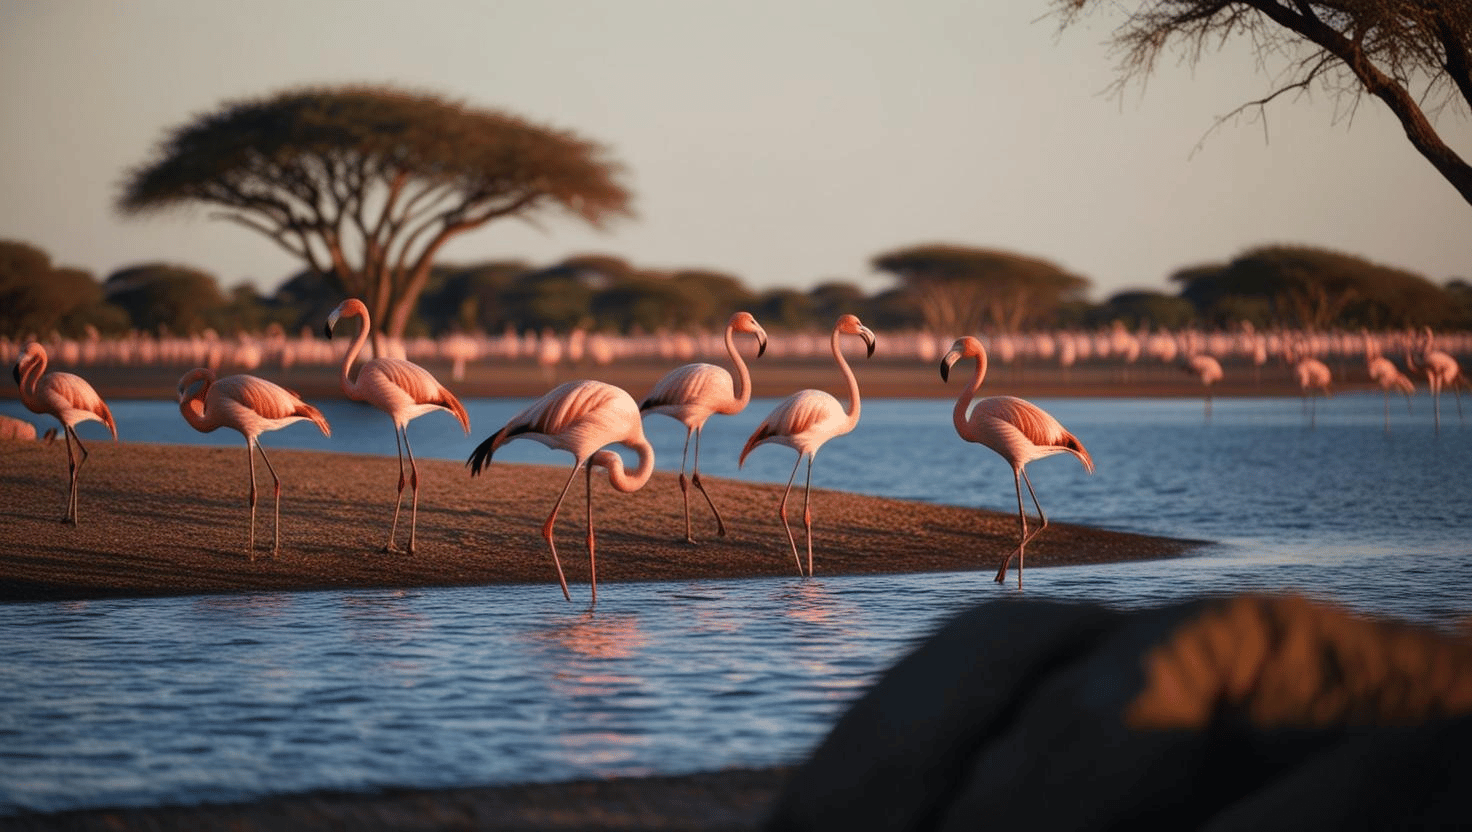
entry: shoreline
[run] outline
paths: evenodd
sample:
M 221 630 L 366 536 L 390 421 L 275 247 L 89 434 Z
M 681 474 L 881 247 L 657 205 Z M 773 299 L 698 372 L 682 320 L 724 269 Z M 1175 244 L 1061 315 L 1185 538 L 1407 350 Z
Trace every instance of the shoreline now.
M 272 511 L 270 476 L 259 464 L 256 557 L 246 554 L 248 476 L 243 443 L 235 448 L 95 441 L 80 478 L 80 526 L 58 523 L 67 490 L 65 446 L 58 442 L 0 442 L 0 494 L 5 495 L 4 528 L 0 530 L 0 602 L 243 592 L 538 584 L 559 595 L 553 563 L 539 531 L 571 468 L 499 462 L 473 480 L 460 462 L 422 459 L 417 553 L 381 552 L 392 517 L 397 463 L 394 457 L 276 448 L 269 453 L 282 482 L 280 553 L 271 557 Z M 717 539 L 708 515 L 695 514 L 698 545 L 685 544 L 677 473 L 659 471 L 639 493 L 617 494 L 602 475 L 593 477 L 599 585 L 611 587 L 623 581 L 726 579 L 792 575 L 797 569 L 777 512 L 782 485 L 708 478 L 731 534 Z M 816 576 L 975 570 L 979 585 L 988 585 L 1000 558 L 1015 544 L 1015 514 L 814 489 Z M 1028 568 L 1176 557 L 1208 544 L 1056 523 L 1027 549 Z M 557 519 L 556 540 L 574 600 L 588 597 L 583 502 L 571 495 Z M 398 540 L 404 545 L 409 508 L 405 506 Z
M 1129 366 L 1109 361 L 1093 361 L 1064 369 L 1053 363 L 992 363 L 981 395 L 1010 395 L 1026 398 L 1201 398 L 1206 391 L 1196 377 L 1174 365 L 1145 360 Z M 684 362 L 649 358 L 614 362 L 607 365 L 563 363 L 550 372 L 528 358 L 514 361 L 483 360 L 467 365 L 462 379 L 454 379 L 450 361 L 430 360 L 419 362 L 460 398 L 536 397 L 564 381 L 592 377 L 623 388 L 637 399 L 645 395 L 664 374 Z M 969 379 L 969 368 L 946 384 L 938 375 L 939 361 L 877 357 L 866 359 L 861 355 L 849 358 L 865 398 L 955 398 Z M 55 362 L 50 368 L 75 373 L 88 380 L 104 399 L 175 399 L 177 382 L 194 364 L 116 366 L 112 365 L 70 366 Z M 844 397 L 847 392 L 830 356 L 748 359 L 755 398 L 782 398 L 799 389 L 814 387 Z M 248 370 L 227 363 L 217 369 L 220 375 L 249 372 L 287 387 L 309 400 L 342 397 L 339 381 L 340 365 L 300 364 L 284 368 L 273 362 Z M 1228 362 L 1224 379 L 1209 389 L 1214 398 L 1301 396 L 1301 390 L 1289 366 L 1269 365 L 1259 369 Z M 1331 362 L 1334 392 L 1381 389 L 1366 376 L 1362 360 Z M 0 383 L 0 399 L 18 399 L 16 385 Z M 730 360 L 723 355 L 699 357 L 726 368 Z

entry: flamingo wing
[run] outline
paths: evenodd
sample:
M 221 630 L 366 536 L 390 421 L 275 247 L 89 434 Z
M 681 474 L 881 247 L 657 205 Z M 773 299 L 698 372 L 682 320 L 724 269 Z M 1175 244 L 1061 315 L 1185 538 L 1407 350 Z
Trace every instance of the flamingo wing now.
M 404 423 L 433 409 L 446 409 L 454 415 L 468 434 L 469 428 L 468 414 L 456 396 L 446 388 L 426 369 L 410 361 L 392 358 L 379 358 L 365 364 L 358 377 L 357 388 L 361 397 L 393 416 L 396 422 Z
M 706 363 L 692 363 L 677 368 L 661 378 L 639 406 L 640 411 L 660 413 L 682 419 L 686 415 L 708 414 L 735 399 L 733 383 L 729 372 L 718 366 Z
M 1091 457 L 1080 441 L 1047 412 L 1028 401 L 1008 396 L 999 396 L 979 400 L 968 418 L 966 439 L 986 445 L 999 453 L 1013 465 L 1019 467 L 1030 460 L 1057 453 L 1065 452 L 1076 455 L 1089 473 L 1095 470 Z
M 37 387 L 37 398 L 44 402 L 47 409 L 65 424 L 74 425 L 79 422 L 95 419 L 107 426 L 114 440 L 117 436 L 115 422 L 108 406 L 87 381 L 73 374 L 62 372 L 51 372 L 42 376 Z
M 823 391 L 809 389 L 800 391 L 779 403 L 751 435 L 743 449 L 738 464 L 743 463 L 747 455 L 756 447 L 767 442 L 775 442 L 786 445 L 804 453 L 814 449 L 825 440 L 837 434 L 837 429 L 844 421 L 844 408 L 837 399 Z

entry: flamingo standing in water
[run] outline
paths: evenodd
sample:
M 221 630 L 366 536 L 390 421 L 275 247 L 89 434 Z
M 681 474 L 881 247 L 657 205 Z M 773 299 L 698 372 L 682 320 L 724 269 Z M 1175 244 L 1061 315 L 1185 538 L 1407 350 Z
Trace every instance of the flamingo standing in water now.
M 942 379 L 948 381 L 950 368 L 960 359 L 973 357 L 977 359 L 976 371 L 970 384 L 959 397 L 953 410 L 953 422 L 958 435 L 964 440 L 983 444 L 1003 457 L 1013 469 L 1019 515 L 1019 546 L 1003 560 L 994 581 L 1003 583 L 1013 554 L 1018 558 L 1018 587 L 1021 588 L 1025 545 L 1049 525 L 1025 471 L 1025 465 L 1033 460 L 1059 453 L 1068 453 L 1078 458 L 1088 473 L 1093 473 L 1094 467 L 1091 457 L 1080 441 L 1047 412 L 1027 401 L 1008 396 L 982 398 L 972 407 L 973 398 L 983 383 L 988 367 L 987 353 L 979 340 L 969 335 L 955 341 L 939 365 Z M 1040 525 L 1029 534 L 1021 492 L 1025 482 L 1040 519 Z
M 1325 398 L 1330 397 L 1330 386 L 1332 375 L 1328 366 L 1318 359 L 1308 355 L 1306 345 L 1298 343 L 1290 350 L 1290 360 L 1294 360 L 1294 371 L 1306 403 L 1310 411 L 1311 427 L 1316 426 L 1316 398 L 1311 394 L 1310 389 L 1318 389 L 1322 391 Z
M 1406 354 L 1407 369 L 1412 372 L 1424 372 L 1432 395 L 1436 429 L 1439 433 L 1439 397 L 1442 389 L 1450 386 L 1456 397 L 1460 422 L 1463 418 L 1459 386 L 1467 386 L 1467 382 L 1454 358 L 1446 352 L 1434 349 L 1434 338 L 1431 327 L 1423 327 L 1421 338 L 1416 339 L 1416 351 L 1420 356 L 1419 364 L 1414 358 L 1412 351 L 1408 348 Z
M 1368 332 L 1362 332 L 1365 345 L 1368 375 L 1382 388 L 1384 400 L 1384 429 L 1387 435 L 1390 431 L 1389 414 L 1389 395 L 1393 390 L 1402 393 L 1406 398 L 1406 402 L 1409 414 L 1411 407 L 1411 396 L 1414 392 L 1414 383 L 1406 376 L 1388 359 L 1381 355 L 1379 345 Z
M 395 551 L 394 543 L 405 484 L 404 454 L 407 450 L 410 465 L 411 505 L 411 527 L 407 552 L 414 555 L 416 546 L 418 473 L 407 433 L 408 422 L 431 411 L 444 409 L 455 416 L 468 436 L 470 429 L 468 415 L 460 401 L 425 369 L 405 359 L 378 357 L 365 362 L 355 380 L 350 376 L 351 367 L 366 341 L 371 328 L 369 313 L 364 303 L 356 298 L 343 301 L 328 317 L 325 327 L 326 338 L 330 339 L 338 320 L 343 317 L 357 316 L 362 318 L 361 328 L 344 357 L 340 378 L 340 386 L 346 396 L 354 401 L 366 401 L 392 417 L 400 468 L 395 511 L 389 538 L 383 549 L 386 553 Z
M 1183 366 L 1184 370 L 1198 376 L 1205 389 L 1205 419 L 1210 422 L 1212 402 L 1210 389 L 1212 385 L 1223 378 L 1223 372 L 1219 361 L 1212 356 L 1204 353 L 1197 353 L 1187 357 Z
M 299 421 L 310 420 L 327 436 L 331 435 L 330 426 L 322 413 L 292 392 L 260 377 L 242 374 L 217 379 L 214 370 L 203 367 L 188 371 L 178 382 L 179 409 L 187 423 L 200 432 L 211 432 L 220 427 L 228 427 L 242 434 L 246 440 L 250 474 L 248 554 L 254 559 L 254 534 L 257 494 L 253 449 L 259 452 L 273 478 L 275 505 L 275 531 L 272 556 L 279 552 L 281 482 L 258 439 L 261 433 L 282 428 Z M 198 389 L 190 392 L 197 383 Z
M 531 439 L 548 447 L 573 453 L 575 465 L 541 531 L 550 549 L 565 599 L 571 599 L 555 545 L 553 532 L 556 515 L 579 469 L 585 470 L 587 501 L 587 546 L 590 563 L 591 603 L 596 606 L 596 567 L 591 488 L 593 467 L 606 469 L 612 487 L 627 494 L 637 491 L 651 478 L 655 462 L 653 448 L 644 436 L 640 412 L 632 397 L 622 389 L 596 380 L 569 381 L 551 390 L 512 419 L 501 429 L 476 447 L 467 461 L 473 477 L 489 466 L 493 453 L 508 441 L 519 437 Z M 602 449 L 613 443 L 623 444 L 637 452 L 640 464 L 630 476 L 617 452 Z
M 69 486 L 68 500 L 61 522 L 75 526 L 78 522 L 78 481 L 80 469 L 90 455 L 75 429 L 78 424 L 88 421 L 99 421 L 107 427 L 114 441 L 118 439 L 115 421 L 107 405 L 88 382 L 74 374 L 56 371 L 46 373 L 48 358 L 45 348 L 38 342 L 28 342 L 13 369 L 13 376 L 19 385 L 21 402 L 33 413 L 52 415 L 61 423 L 67 446 Z M 72 440 L 76 441 L 79 457 L 72 449 Z
M 828 439 L 851 432 L 859 421 L 861 409 L 860 391 L 856 379 L 841 350 L 840 335 L 858 335 L 867 345 L 867 356 L 872 357 L 875 347 L 875 336 L 855 315 L 845 314 L 838 319 L 831 336 L 832 353 L 848 385 L 850 404 L 846 410 L 832 395 L 820 390 L 806 389 L 793 394 L 776 406 L 748 439 L 740 455 L 738 467 L 744 464 L 745 457 L 757 446 L 768 443 L 780 444 L 794 449 L 798 455 L 780 504 L 779 512 L 801 576 L 803 567 L 787 517 L 786 506 L 798 467 L 806 457 L 807 467 L 804 508 L 807 554 L 807 576 L 813 575 L 812 528 L 810 505 L 812 464 L 818 450 Z
M 731 317 L 725 330 L 725 347 L 737 371 L 737 379 L 734 385 L 731 374 L 721 367 L 707 363 L 690 363 L 677 368 L 661 378 L 639 406 L 641 414 L 655 413 L 667 415 L 683 423 L 687 428 L 679 480 L 684 504 L 686 542 L 693 543 L 689 502 L 689 485 L 692 481 L 712 510 L 718 526 L 718 536 L 725 537 L 727 532 L 722 518 L 702 483 L 698 469 L 701 434 L 705 423 L 714 412 L 732 416 L 739 413 L 748 405 L 751 394 L 751 382 L 748 368 L 734 342 L 734 332 L 752 333 L 757 338 L 757 358 L 764 354 L 767 344 L 766 332 L 749 312 L 739 311 Z M 692 478 L 687 482 L 685 471 L 692 433 L 695 441 L 695 455 Z

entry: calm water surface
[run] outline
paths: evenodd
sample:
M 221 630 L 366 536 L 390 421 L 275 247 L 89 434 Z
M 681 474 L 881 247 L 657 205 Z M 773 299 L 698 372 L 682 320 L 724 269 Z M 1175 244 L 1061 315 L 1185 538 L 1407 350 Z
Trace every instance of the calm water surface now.
M 979 572 L 913 576 L 821 577 L 823 505 L 815 505 L 819 578 L 611 585 L 594 613 L 563 601 L 555 585 L 399 591 L 331 592 L 0 605 L 8 661 L 0 667 L 0 812 L 225 800 L 319 788 L 464 785 L 652 772 L 669 773 L 800 760 L 853 698 L 913 643 L 970 604 L 1017 595 L 989 581 L 997 552 L 978 552 Z M 1373 612 L 1449 627 L 1472 610 L 1471 435 L 1447 401 L 1438 435 L 1423 394 L 1410 415 L 1398 404 L 1387 435 L 1378 393 L 1320 401 L 1313 427 L 1296 399 L 1219 400 L 1208 423 L 1199 400 L 1057 400 L 1040 402 L 1082 438 L 1099 468 L 1091 478 L 1068 456 L 1034 462 L 1029 471 L 1050 519 L 1214 542 L 1192 557 L 1163 562 L 1029 570 L 1027 597 L 1085 599 L 1128 608 L 1242 590 L 1296 591 Z M 1016 504 L 1009 470 L 990 450 L 960 442 L 950 426 L 950 401 L 866 401 L 859 429 L 824 446 L 813 475 L 818 487 L 1005 510 Z M 788 449 L 763 447 L 736 469 L 740 445 L 774 401 L 756 401 L 743 415 L 713 420 L 706 433 L 701 471 L 712 476 L 785 482 L 794 458 Z M 325 400 L 332 440 L 301 424 L 267 436 L 267 445 L 393 454 L 390 422 L 372 408 Z M 474 429 L 470 438 L 444 413 L 422 417 L 409 428 L 418 455 L 459 460 L 526 403 L 523 399 L 467 401 Z M 244 445 L 234 433 L 196 434 L 167 402 L 114 402 L 122 440 Z M 671 419 L 645 420 L 663 470 L 677 469 L 684 429 Z M 566 466 L 568 456 L 518 441 L 496 459 Z M 0 413 L 30 417 L 16 402 L 5 401 Z

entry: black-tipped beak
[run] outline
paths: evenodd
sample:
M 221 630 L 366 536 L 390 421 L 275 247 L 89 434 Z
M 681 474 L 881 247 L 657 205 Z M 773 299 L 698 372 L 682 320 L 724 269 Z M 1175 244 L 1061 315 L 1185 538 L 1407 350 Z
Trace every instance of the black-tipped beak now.
M 20 374 L 20 366 L 18 363 L 13 366 L 12 371 L 12 375 L 16 383 L 19 384 L 21 379 Z
M 762 357 L 767 347 L 767 340 L 765 334 L 759 334 L 757 339 L 759 347 L 757 355 L 758 358 Z
M 943 358 L 940 365 L 940 374 L 943 381 L 948 383 L 949 377 L 949 370 L 959 358 L 959 354 L 953 351 L 947 353 Z
M 329 322 L 324 325 L 324 334 L 327 339 L 331 341 L 333 329 L 331 322 Z
M 865 340 L 867 347 L 867 357 L 871 359 L 876 347 L 876 339 L 873 333 L 867 329 L 863 329 L 860 334 Z

